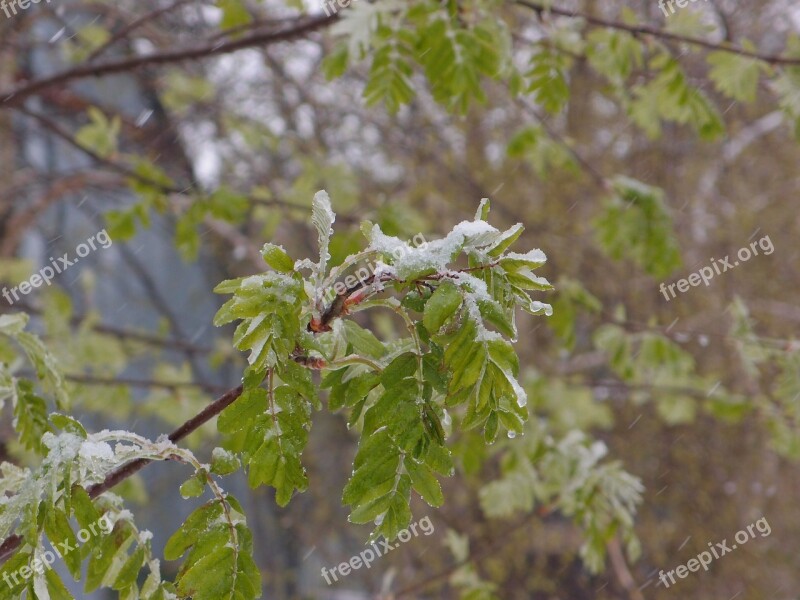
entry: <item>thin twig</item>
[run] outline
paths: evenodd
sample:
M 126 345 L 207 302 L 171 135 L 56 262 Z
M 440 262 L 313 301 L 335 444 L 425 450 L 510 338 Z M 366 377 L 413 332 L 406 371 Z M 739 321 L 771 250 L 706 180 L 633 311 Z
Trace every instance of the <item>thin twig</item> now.
M 168 6 L 150 12 L 136 19 L 121 29 L 109 39 L 90 54 L 86 60 L 87 63 L 92 62 L 112 46 L 126 37 L 132 32 L 144 24 L 156 19 L 166 13 L 196 0 L 177 0 L 176 2 Z
M 622 550 L 618 537 L 614 537 L 607 545 L 608 553 L 613 570 L 620 584 L 626 591 L 630 600 L 644 600 L 644 597 L 637 585 L 629 569 Z
M 11 106 L 18 106 L 27 98 L 46 89 L 80 79 L 133 71 L 146 66 L 172 64 L 190 60 L 196 60 L 234 52 L 243 49 L 286 41 L 291 41 L 328 26 L 335 22 L 339 16 L 335 14 L 331 16 L 320 15 L 311 17 L 297 17 L 295 26 L 271 32 L 259 32 L 226 42 L 207 43 L 193 47 L 135 57 L 112 60 L 97 64 L 85 64 L 42 79 L 31 81 L 11 90 L 0 90 L 0 108 Z
M 647 25 L 633 25 L 601 18 L 578 11 L 549 6 L 542 3 L 529 0 L 513 0 L 513 3 L 530 9 L 541 15 L 548 12 L 556 15 L 583 19 L 590 25 L 625 31 L 634 35 L 649 35 L 665 39 L 689 44 L 717 51 L 727 52 L 756 59 L 774 65 L 785 65 L 796 66 L 800 65 L 800 59 L 777 55 L 766 54 L 755 51 L 747 50 L 741 47 L 728 44 L 719 44 L 700 38 L 682 35 Z

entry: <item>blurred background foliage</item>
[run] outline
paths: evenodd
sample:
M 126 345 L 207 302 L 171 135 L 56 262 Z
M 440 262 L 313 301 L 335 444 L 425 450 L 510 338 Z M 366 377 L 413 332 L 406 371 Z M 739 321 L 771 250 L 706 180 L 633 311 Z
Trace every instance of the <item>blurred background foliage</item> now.
M 555 283 L 552 318 L 521 318 L 518 345 L 532 419 L 525 436 L 485 447 L 479 433 L 454 436 L 457 476 L 444 482 L 445 505 L 435 510 L 420 502 L 414 516 L 430 515 L 436 529 L 329 588 L 318 573 L 361 551 L 368 528 L 349 525 L 339 499 L 356 449 L 344 416 L 317 412 L 305 460 L 311 488 L 280 509 L 271 490 L 241 488 L 267 598 L 599 598 L 796 598 L 799 568 L 800 344 L 793 338 L 800 316 L 796 203 L 800 124 L 800 12 L 791 0 L 699 2 L 666 17 L 655 2 L 450 0 L 357 2 L 327 18 L 321 4 L 252 0 L 120 2 L 52 1 L 0 20 L 0 281 L 9 288 L 105 226 L 115 242 L 10 308 L 26 311 L 66 372 L 74 412 L 95 429 L 126 427 L 154 438 L 199 412 L 210 400 L 238 382 L 244 360 L 210 321 L 220 302 L 210 291 L 219 280 L 264 270 L 259 251 L 265 240 L 281 244 L 294 256 L 314 256 L 316 242 L 307 218 L 314 191 L 327 189 L 338 215 L 331 247 L 334 264 L 364 245 L 358 223 L 370 219 L 391 235 L 432 239 L 473 214 L 478 200 L 489 196 L 497 226 L 526 225 L 522 245 L 544 249 L 550 259 L 541 273 Z M 189 510 L 176 494 L 173 466 L 155 466 L 117 488 L 161 546 Z M 656 582 L 659 569 L 670 570 L 764 515 L 773 531 L 666 590 Z M 776 248 L 668 302 L 658 289 L 768 235 Z M 17 443 L 7 405 L 0 426 L 0 459 L 23 465 L 31 456 Z M 635 538 L 619 540 L 597 514 L 629 515 L 639 491 Z M 394 320 L 377 317 L 363 324 L 388 340 L 398 334 Z M 632 506 L 595 506 L 613 482 Z M 199 451 L 213 447 L 214 426 L 193 434 L 188 443 Z

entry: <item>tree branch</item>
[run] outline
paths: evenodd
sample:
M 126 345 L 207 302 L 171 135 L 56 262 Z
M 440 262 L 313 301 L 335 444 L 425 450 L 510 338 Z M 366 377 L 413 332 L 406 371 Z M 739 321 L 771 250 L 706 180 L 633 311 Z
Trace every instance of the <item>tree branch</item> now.
M 718 44 L 704 39 L 672 33 L 659 28 L 645 25 L 633 25 L 601 18 L 577 11 L 548 6 L 544 3 L 530 0 L 512 0 L 514 4 L 533 10 L 538 14 L 551 13 L 556 15 L 583 19 L 592 26 L 609 28 L 628 32 L 635 36 L 642 35 L 648 35 L 673 41 L 685 43 L 712 50 L 727 52 L 760 60 L 773 65 L 789 65 L 796 66 L 800 65 L 800 58 L 793 58 L 777 55 L 764 54 L 759 52 L 747 50 L 741 47 L 728 44 Z
M 302 16 L 295 19 L 294 26 L 270 32 L 257 32 L 231 41 L 206 43 L 195 47 L 178 49 L 166 52 L 107 61 L 93 65 L 85 64 L 42 79 L 31 81 L 11 90 L 0 90 L 0 108 L 18 106 L 27 98 L 45 89 L 63 85 L 68 82 L 81 79 L 131 71 L 147 66 L 179 63 L 188 60 L 196 60 L 229 53 L 255 46 L 260 46 L 297 39 L 330 25 L 338 19 L 337 13 L 331 16 L 320 15 L 308 17 Z
M 626 591 L 630 600 L 645 600 L 641 590 L 637 586 L 628 566 L 618 537 L 615 537 L 607 544 L 608 554 L 613 570 L 620 584 Z
M 86 60 L 87 63 L 91 63 L 107 50 L 118 42 L 125 38 L 131 33 L 143 25 L 179 7 L 195 0 L 177 0 L 173 4 L 157 9 L 142 16 L 134 20 L 125 26 L 90 54 Z
M 125 164 L 100 155 L 91 149 L 79 143 L 71 132 L 60 126 L 57 122 L 45 115 L 28 109 L 24 107 L 13 107 L 19 112 L 38 122 L 43 128 L 72 147 L 81 152 L 99 164 L 107 167 L 121 176 L 129 178 L 167 194 L 178 196 L 187 196 L 194 188 L 194 184 L 182 185 L 168 185 L 152 179 L 137 172 Z M 251 203 L 269 207 L 276 207 L 286 210 L 305 210 L 306 207 L 284 200 L 276 198 L 270 199 L 258 198 L 242 193 Z M 347 222 L 355 224 L 359 222 L 353 217 L 342 215 L 341 217 Z M 199 190 L 202 194 L 204 190 Z

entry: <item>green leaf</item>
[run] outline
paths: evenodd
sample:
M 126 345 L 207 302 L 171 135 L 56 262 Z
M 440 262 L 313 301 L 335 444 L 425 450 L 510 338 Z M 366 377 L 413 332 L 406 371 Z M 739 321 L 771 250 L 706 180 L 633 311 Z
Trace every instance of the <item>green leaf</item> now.
M 437 332 L 448 319 L 454 315 L 463 302 L 463 298 L 461 293 L 457 286 L 448 281 L 444 281 L 436 290 L 428 301 L 425 306 L 423 321 L 424 326 L 429 332 L 433 333 Z
M 675 394 L 667 394 L 658 396 L 656 404 L 657 411 L 660 417 L 669 425 L 676 425 L 690 423 L 694 421 L 697 411 L 697 402 L 692 398 L 688 396 Z
M 565 278 L 559 281 L 557 286 L 559 291 L 554 306 L 554 315 L 549 321 L 550 326 L 568 349 L 573 349 L 577 340 L 576 328 L 579 312 L 598 313 L 602 310 L 602 303 L 577 281 Z
M 329 251 L 330 239 L 333 231 L 332 227 L 335 220 L 335 215 L 332 209 L 329 195 L 326 191 L 322 190 L 315 194 L 312 204 L 312 223 L 316 230 L 318 235 L 318 242 L 320 257 L 316 272 L 317 281 L 320 282 L 326 273 L 327 269 L 327 264 L 330 257 Z
M 487 420 L 486 425 L 484 429 L 484 436 L 486 443 L 490 444 L 495 442 L 498 432 L 499 418 L 496 412 L 492 412 L 489 416 Z
M 381 376 L 381 382 L 386 389 L 390 389 L 398 387 L 405 380 L 412 377 L 416 371 L 418 366 L 418 360 L 416 355 L 412 352 L 406 352 L 395 358 L 384 370 Z
M 88 529 L 90 525 L 95 523 L 100 519 L 101 515 L 95 506 L 89 495 L 83 487 L 79 485 L 73 485 L 70 497 L 72 503 L 73 515 L 82 529 Z
M 248 24 L 253 20 L 242 0 L 217 0 L 217 5 L 223 12 L 223 17 L 220 25 L 220 29 L 224 30 Z
M 619 534 L 634 549 L 633 515 L 641 499 L 643 487 L 639 480 L 624 472 L 618 463 L 600 463 L 606 451 L 602 444 L 586 438 L 582 433 L 575 431 L 556 441 L 542 423 L 537 423 L 527 433 L 527 443 L 515 452 L 512 460 L 505 461 L 501 466 L 503 473 L 500 478 L 484 486 L 480 492 L 481 507 L 486 515 L 493 518 L 508 517 L 519 511 L 527 513 L 537 505 L 553 506 L 583 529 L 586 541 L 581 550 L 581 556 L 589 569 L 594 573 L 602 569 L 606 543 Z
M 294 267 L 294 262 L 285 251 L 282 247 L 268 243 L 263 246 L 262 255 L 266 263 L 275 270 L 284 273 L 289 273 L 293 271 Z
M 387 42 L 376 50 L 373 55 L 373 60 L 367 83 L 364 89 L 363 95 L 367 105 L 372 106 L 383 101 L 389 114 L 395 114 L 403 104 L 407 104 L 414 98 L 415 94 L 411 80 L 413 73 L 409 60 L 411 50 L 407 43 L 403 43 L 403 36 L 396 34 L 388 38 Z M 346 52 L 343 57 L 339 57 L 340 63 L 331 68 L 339 68 L 342 61 L 348 60 Z
M 6 314 L 0 315 L 0 332 L 15 339 L 18 334 L 23 332 L 29 321 L 29 316 L 25 313 Z
M 500 50 L 506 46 L 506 31 L 501 25 L 493 26 L 486 22 L 467 28 L 462 26 L 458 19 L 449 17 L 442 18 L 441 12 L 427 5 L 431 12 L 420 27 L 415 44 L 417 59 L 424 68 L 435 100 L 456 112 L 464 114 L 474 100 L 483 104 L 487 99 L 481 77 L 496 78 L 501 68 Z
M 163 90 L 160 97 L 165 106 L 175 112 L 182 113 L 192 107 L 202 103 L 207 103 L 213 99 L 215 94 L 215 89 L 211 81 L 202 76 L 192 75 L 178 69 L 174 69 L 167 72 L 162 81 Z
M 440 483 L 430 469 L 426 465 L 417 463 L 415 460 L 407 456 L 404 462 L 406 470 L 411 478 L 412 486 L 428 504 L 434 507 L 440 507 L 444 502 L 444 496 L 443 496 Z
M 87 440 L 88 434 L 82 424 L 75 419 L 69 416 L 56 413 L 50 415 L 50 422 L 56 427 L 61 430 L 78 436 Z
M 61 510 L 56 509 L 48 512 L 44 522 L 44 530 L 51 544 L 55 548 L 63 547 L 76 548 L 79 546 L 77 538 L 70 525 L 67 515 Z M 81 556 L 80 552 L 75 551 L 65 553 L 61 556 L 74 580 L 78 580 L 81 574 Z
M 20 440 L 25 447 L 41 454 L 44 450 L 42 439 L 43 434 L 51 429 L 48 419 L 46 401 L 34 393 L 33 384 L 26 380 L 20 380 L 16 382 L 16 391 L 12 398 L 13 402 L 14 426 L 20 436 Z
M 665 31 L 687 37 L 702 38 L 714 32 L 716 28 L 714 25 L 709 24 L 702 11 L 684 10 L 680 10 L 681 6 L 679 5 L 679 9 L 669 16 L 666 22 Z
M 196 219 L 186 215 L 185 217 L 178 219 L 176 223 L 175 238 L 176 245 L 182 257 L 186 261 L 192 261 L 196 260 L 200 249 L 200 236 L 198 232 Z
M 648 273 L 657 277 L 664 277 L 682 264 L 679 249 L 672 222 L 664 202 L 664 195 L 661 190 L 625 177 L 619 177 L 614 180 L 613 186 L 615 193 L 606 203 L 603 214 L 595 221 L 598 239 L 605 252 L 613 259 L 618 260 L 625 258 L 631 259 Z
M 595 346 L 606 353 L 608 357 L 610 365 L 621 379 L 627 380 L 632 379 L 634 375 L 634 367 L 632 363 L 632 346 L 628 337 L 622 329 L 618 326 L 609 324 L 600 327 L 594 332 L 593 339 Z
M 353 504 L 370 492 L 371 488 L 378 487 L 386 481 L 394 481 L 400 465 L 400 455 L 397 450 L 388 431 L 384 429 L 366 437 L 362 436 L 354 464 L 355 470 L 343 491 L 343 504 Z
M 404 452 L 395 440 L 394 435 L 387 427 L 376 431 L 370 431 L 362 435 L 354 466 L 355 470 L 344 490 L 342 501 L 352 507 L 350 521 L 356 523 L 375 521 L 376 527 L 371 536 L 373 540 L 382 535 L 391 540 L 410 523 L 411 515 L 409 506 L 411 481 L 409 475 L 402 473 Z
M 276 488 L 276 501 L 283 507 L 290 501 L 295 491 L 305 491 L 308 484 L 307 476 L 301 462 L 301 456 L 308 439 L 308 431 L 311 425 L 311 404 L 289 386 L 284 385 L 276 388 L 271 396 L 267 391 L 268 410 L 248 426 L 245 441 L 244 461 L 248 468 L 248 480 L 251 487 L 266 484 Z
M 423 415 L 423 424 L 429 436 L 433 439 L 440 445 L 444 445 L 445 441 L 445 432 L 438 415 L 429 401 L 424 402 Z
M 302 332 L 300 317 L 305 293 L 303 284 L 298 275 L 291 277 L 281 273 L 269 272 L 239 280 L 223 282 L 214 291 L 218 293 L 229 293 L 233 290 L 234 297 L 226 302 L 215 315 L 214 324 L 219 327 L 235 320 L 242 320 L 234 334 L 234 346 L 243 351 L 250 351 L 248 362 L 260 371 L 287 362 L 297 345 Z
M 488 217 L 490 210 L 490 200 L 487 198 L 483 198 L 481 201 L 478 209 L 475 216 L 475 220 L 488 221 Z
M 568 146 L 551 138 L 540 125 L 527 125 L 512 136 L 508 143 L 506 151 L 509 157 L 529 161 L 537 175 L 544 180 L 554 172 L 563 171 L 573 173 L 578 171 L 577 166 Z M 522 229 L 522 225 L 517 225 L 520 233 Z M 500 251 L 493 255 L 500 255 Z
M 691 125 L 705 141 L 716 139 L 725 134 L 725 127 L 719 114 L 705 95 L 700 90 L 689 85 L 685 74 L 677 60 L 662 52 L 651 60 L 650 68 L 661 69 L 659 75 L 646 84 L 633 87 L 633 99 L 629 106 L 630 118 L 645 131 L 650 138 L 657 138 L 661 132 L 661 120 Z
M 39 338 L 24 331 L 17 334 L 15 338 L 25 352 L 28 358 L 35 368 L 38 378 L 43 381 L 56 398 L 56 405 L 58 409 L 66 409 L 70 403 L 61 369 L 56 359 L 47 349 Z
M 185 481 L 180 487 L 180 493 L 183 498 L 187 499 L 201 496 L 204 492 L 206 483 L 204 474 L 200 473 Z
M 757 93 L 760 71 L 764 68 L 765 64 L 751 58 L 738 55 L 731 52 L 718 51 L 710 53 L 707 57 L 707 61 L 711 67 L 709 72 L 709 76 L 718 91 L 735 100 L 748 103 L 755 102 Z M 745 44 L 753 50 L 752 44 Z
M 220 432 L 225 433 L 234 433 L 242 430 L 248 427 L 253 420 L 264 414 L 267 408 L 267 392 L 263 389 L 257 388 L 245 390 L 239 398 L 222 412 L 218 418 L 217 427 Z
M 145 561 L 145 548 L 139 547 L 129 557 L 120 570 L 112 586 L 113 590 L 122 591 L 134 586 L 136 582 L 140 571 Z
M 177 560 L 193 545 L 197 542 L 202 534 L 216 521 L 223 515 L 223 508 L 217 500 L 206 503 L 195 510 L 190 516 L 169 539 L 164 549 L 164 557 L 168 560 Z
M 0 587 L 0 599 L 5 600 L 19 600 L 25 587 L 25 583 L 19 576 L 19 572 L 22 568 L 27 567 L 32 559 L 31 552 L 22 550 L 13 554 L 4 564 L 0 565 L 0 577 L 4 581 Z M 11 575 L 17 575 L 16 581 Z
M 115 240 L 126 241 L 132 239 L 136 233 L 136 225 L 135 214 L 131 211 L 107 211 L 105 215 L 107 230 L 111 238 Z
M 250 205 L 250 201 L 248 197 L 236 192 L 225 186 L 219 186 L 208 198 L 205 203 L 208 211 L 214 218 L 231 223 L 238 224 L 243 222 L 247 216 Z
M 210 468 L 212 473 L 223 476 L 231 474 L 237 471 L 241 466 L 238 457 L 234 454 L 222 448 L 215 448 L 212 452 L 212 459 Z
M 496 327 L 498 331 L 508 338 L 515 338 L 517 333 L 513 318 L 513 313 L 507 314 L 497 302 L 482 301 L 478 303 L 481 317 Z
M 508 271 L 517 271 L 523 269 L 535 269 L 544 265 L 547 260 L 546 255 L 540 250 L 536 249 L 525 254 L 511 253 L 500 258 L 499 263 L 501 267 Z
M 344 321 L 345 335 L 347 340 L 353 347 L 354 351 L 363 356 L 379 359 L 383 357 L 386 353 L 386 349 L 383 343 L 378 340 L 372 332 L 361 327 L 352 320 Z
M 73 596 L 66 587 L 59 576 L 54 569 L 46 569 L 44 575 L 47 589 L 49 596 L 49 600 L 74 600 Z
M 615 84 L 620 85 L 629 77 L 633 70 L 643 66 L 643 43 L 627 32 L 615 31 L 611 29 L 595 29 L 588 34 L 587 39 L 589 43 L 587 50 L 587 57 L 592 68 Z
M 391 540 L 396 538 L 399 533 L 407 528 L 412 518 L 412 514 L 409 506 L 410 486 L 410 478 L 405 475 L 400 477 L 396 490 L 392 493 L 388 508 L 382 515 L 382 519 L 371 536 L 371 540 L 375 540 L 381 535 L 387 539 Z
M 547 291 L 553 289 L 552 285 L 545 278 L 536 276 L 527 268 L 518 268 L 514 271 L 505 273 L 509 283 L 523 290 L 532 290 Z
M 252 557 L 252 537 L 246 526 L 238 502 L 229 496 L 230 506 L 224 507 L 218 499 L 199 507 L 168 541 L 164 551 L 165 559 L 174 560 L 189 552 L 177 575 L 176 582 L 178 594 L 182 597 L 191 597 L 195 600 L 247 600 L 261 597 L 260 575 Z
M 328 408 L 332 411 L 336 411 L 345 406 L 350 407 L 354 407 L 365 400 L 370 391 L 380 384 L 380 375 L 373 372 L 362 373 L 359 375 L 343 379 L 346 375 L 347 369 L 343 369 L 336 372 L 335 376 L 328 380 L 331 390 Z
M 528 398 L 516 379 L 519 368 L 518 360 L 510 344 L 499 339 L 487 341 L 478 336 L 477 324 L 471 319 L 467 319 L 460 331 L 449 336 L 441 336 L 438 341 L 445 346 L 444 361 L 453 375 L 448 388 L 447 406 L 454 407 L 466 403 L 467 407 L 461 428 L 470 429 L 483 425 L 486 438 L 493 440 L 498 433 L 501 422 L 499 412 L 509 412 L 501 423 L 516 432 L 519 428 L 519 424 L 527 419 L 526 403 Z
M 88 112 L 90 123 L 80 128 L 75 136 L 76 143 L 90 150 L 102 158 L 108 158 L 117 152 L 118 137 L 121 127 L 121 120 L 119 116 L 115 116 L 111 121 L 96 107 L 89 107 Z
M 533 55 L 530 61 L 530 70 L 525 74 L 529 81 L 527 92 L 532 94 L 537 102 L 547 111 L 554 114 L 560 112 L 569 100 L 570 92 L 567 76 L 568 58 L 561 53 L 542 48 L 539 52 Z
M 349 52 L 347 43 L 339 43 L 333 51 L 328 54 L 323 60 L 322 65 L 322 72 L 328 81 L 341 77 L 346 72 L 349 62 Z
M 127 551 L 135 541 L 135 534 L 129 523 L 117 522 L 113 532 L 100 538 L 92 549 L 86 573 L 84 592 L 89 593 L 96 590 L 102 586 L 110 587 L 116 578 L 117 570 L 123 565 L 127 558 Z

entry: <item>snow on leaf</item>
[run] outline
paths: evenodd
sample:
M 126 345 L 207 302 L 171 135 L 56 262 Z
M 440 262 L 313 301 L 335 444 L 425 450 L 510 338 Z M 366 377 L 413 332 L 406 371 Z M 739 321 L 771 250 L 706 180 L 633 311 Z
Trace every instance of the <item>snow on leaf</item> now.
M 488 246 L 498 240 L 501 232 L 484 221 L 464 221 L 458 224 L 445 238 L 428 242 L 418 247 L 414 247 L 395 237 L 384 234 L 379 225 L 375 224 L 369 234 L 370 242 L 368 250 L 380 252 L 396 270 L 398 277 L 409 280 L 422 274 L 445 271 L 461 251 L 471 252 Z
M 23 331 L 27 324 L 29 319 L 28 315 L 24 313 L 18 313 L 14 314 L 6 314 L 0 315 L 0 333 L 2 333 L 13 337 L 17 334 Z
M 330 259 L 329 246 L 331 236 L 333 232 L 332 226 L 335 220 L 335 214 L 332 209 L 330 198 L 327 192 L 323 190 L 315 194 L 312 204 L 312 222 L 318 234 L 318 242 L 320 254 L 320 259 L 317 267 L 316 274 L 317 288 L 319 288 L 327 269 L 327 264 Z

